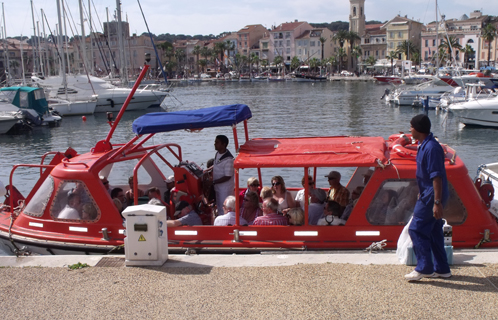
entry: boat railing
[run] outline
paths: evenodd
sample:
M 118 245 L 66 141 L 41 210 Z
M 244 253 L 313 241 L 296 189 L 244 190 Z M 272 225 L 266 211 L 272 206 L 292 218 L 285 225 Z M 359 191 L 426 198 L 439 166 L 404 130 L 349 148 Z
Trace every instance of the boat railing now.
M 146 160 L 150 159 L 152 155 L 156 155 L 167 165 L 172 169 L 175 167 L 165 158 L 159 153 L 160 150 L 166 148 L 174 155 L 176 159 L 180 162 L 182 161 L 181 147 L 177 144 L 163 144 L 161 145 L 146 147 L 140 150 L 148 151 L 138 162 L 135 166 L 133 172 L 133 190 L 138 190 L 138 170 Z M 134 198 L 134 204 L 137 205 L 138 203 L 138 192 L 133 192 Z M 162 177 L 164 181 L 166 179 L 160 170 L 157 171 Z M 178 149 L 178 153 L 175 153 L 172 149 L 172 147 L 176 147 Z

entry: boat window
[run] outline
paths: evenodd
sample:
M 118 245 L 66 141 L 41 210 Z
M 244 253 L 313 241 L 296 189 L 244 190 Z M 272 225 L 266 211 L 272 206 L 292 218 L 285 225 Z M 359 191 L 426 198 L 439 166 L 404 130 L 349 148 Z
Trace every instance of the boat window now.
M 51 207 L 51 215 L 54 219 L 71 220 L 75 220 L 96 221 L 100 216 L 100 210 L 91 196 L 87 186 L 81 181 L 73 181 L 64 181 L 60 183 Z
M 24 213 L 28 215 L 38 217 L 42 216 L 48 203 L 54 188 L 54 182 L 52 177 L 48 176 L 36 192 L 24 210 Z
M 133 171 L 135 166 L 138 162 L 137 160 L 132 160 L 128 161 L 125 161 L 113 163 L 109 169 L 109 166 L 103 169 L 99 175 L 107 176 L 111 186 L 128 186 L 128 178 L 133 175 Z M 144 167 L 145 166 L 141 166 L 138 171 L 138 181 L 139 185 L 148 185 L 152 182 L 152 178 Z M 108 174 L 104 173 L 108 172 Z
M 44 99 L 45 97 L 44 91 L 41 89 L 39 90 L 35 90 L 34 92 L 35 100 Z
M 29 92 L 20 92 L 20 107 L 23 108 L 29 108 L 28 93 Z
M 409 221 L 414 209 L 418 194 L 418 187 L 415 179 L 408 179 L 406 180 L 389 180 L 385 181 L 374 197 L 366 213 L 367 220 L 374 225 L 404 225 Z M 449 189 L 450 195 L 448 203 L 445 208 L 443 216 L 450 225 L 457 225 L 461 224 L 466 220 L 467 214 L 466 210 L 453 187 L 449 183 Z

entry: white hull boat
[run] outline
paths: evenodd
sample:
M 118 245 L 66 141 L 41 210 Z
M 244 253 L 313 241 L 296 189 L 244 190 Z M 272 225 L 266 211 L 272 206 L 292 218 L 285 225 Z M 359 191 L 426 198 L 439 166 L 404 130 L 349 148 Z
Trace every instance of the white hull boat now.
M 46 100 L 48 101 L 49 107 L 58 113 L 63 116 L 72 116 L 92 114 L 95 112 L 97 101 L 96 99 L 92 101 L 71 101 L 55 98 L 50 98 Z
M 490 127 L 498 127 L 498 97 L 494 97 L 489 99 L 475 99 L 460 103 L 452 103 L 447 109 L 459 117 L 459 121 L 466 125 L 470 125 Z
M 397 88 L 391 96 L 390 101 L 398 105 L 403 106 L 412 106 L 413 104 L 418 102 L 421 97 L 439 98 L 445 93 L 453 90 L 453 87 L 449 85 L 445 82 L 439 79 L 434 79 L 434 80 L 417 85 L 413 87 Z
M 95 112 L 110 112 L 119 111 L 131 90 L 130 88 L 119 88 L 99 78 L 90 76 L 90 82 L 87 76 L 83 75 L 67 75 L 66 79 L 67 83 L 67 91 L 62 85 L 63 81 L 61 76 L 50 77 L 43 79 L 33 76 L 32 81 L 47 91 L 47 95 L 51 98 L 58 98 L 73 101 L 89 101 L 97 95 L 97 102 Z M 143 110 L 149 107 L 156 106 L 160 106 L 162 102 L 168 93 L 161 90 L 138 89 L 135 94 L 127 109 L 127 110 Z
M 0 114 L 0 134 L 4 134 L 8 132 L 20 119 L 19 119 L 15 116 L 14 115 Z

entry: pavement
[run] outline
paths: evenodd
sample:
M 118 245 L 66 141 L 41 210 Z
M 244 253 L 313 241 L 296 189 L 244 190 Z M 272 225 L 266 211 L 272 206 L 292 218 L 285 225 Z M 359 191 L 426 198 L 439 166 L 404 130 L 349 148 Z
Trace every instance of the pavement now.
M 286 252 L 272 251 L 256 254 L 169 254 L 168 259 L 161 268 L 175 268 L 194 267 L 198 268 L 229 267 L 263 267 L 290 266 L 304 264 L 344 264 L 367 265 L 401 265 L 394 250 L 369 252 L 359 251 L 296 252 L 292 251 Z M 65 267 L 79 263 L 90 266 L 102 265 L 107 266 L 109 261 L 122 261 L 111 266 L 121 267 L 125 265 L 125 255 L 92 256 L 88 255 L 73 255 L 39 256 L 0 256 L 0 267 Z M 455 250 L 453 256 L 453 265 L 465 265 L 498 264 L 498 250 L 484 249 L 476 250 Z

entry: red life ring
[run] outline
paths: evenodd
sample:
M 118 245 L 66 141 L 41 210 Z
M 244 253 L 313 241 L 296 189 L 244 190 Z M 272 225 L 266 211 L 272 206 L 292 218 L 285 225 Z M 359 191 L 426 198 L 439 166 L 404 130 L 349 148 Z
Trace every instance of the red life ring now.
M 417 153 L 417 146 L 415 145 L 411 145 L 411 139 L 407 136 L 404 134 L 400 134 L 402 135 L 395 135 L 399 137 L 398 138 L 391 142 L 389 146 L 389 149 L 393 152 L 397 154 L 398 156 L 406 158 L 415 158 Z M 391 137 L 395 138 L 392 135 Z
M 475 182 L 475 185 L 482 199 L 488 207 L 490 206 L 490 202 L 494 199 L 494 188 L 492 184 L 490 182 L 486 181 L 483 182 L 481 178 L 477 178 Z

